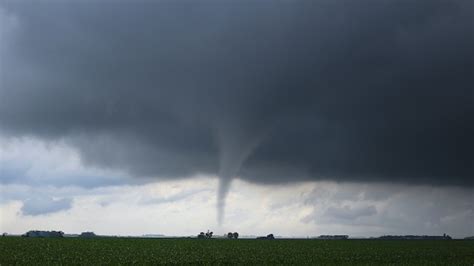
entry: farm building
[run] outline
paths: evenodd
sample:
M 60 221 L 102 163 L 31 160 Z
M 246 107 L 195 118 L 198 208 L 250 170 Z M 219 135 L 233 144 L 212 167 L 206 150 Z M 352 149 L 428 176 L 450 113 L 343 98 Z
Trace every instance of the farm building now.
M 89 238 L 98 236 L 93 232 L 83 232 L 78 236 L 80 237 Z
M 65 234 L 61 231 L 45 231 L 31 230 L 33 231 L 29 231 L 22 236 L 27 237 L 63 237 L 64 235 Z

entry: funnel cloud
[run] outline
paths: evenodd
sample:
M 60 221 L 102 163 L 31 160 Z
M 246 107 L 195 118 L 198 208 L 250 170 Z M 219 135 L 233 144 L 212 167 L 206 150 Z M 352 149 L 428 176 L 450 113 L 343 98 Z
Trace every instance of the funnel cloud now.
M 226 195 L 234 178 L 265 184 L 320 180 L 474 187 L 474 25 L 472 17 L 474 2 L 461 0 L 445 1 L 300 1 L 282 2 L 224 1 L 88 2 L 1 2 L 0 7 L 0 133 L 7 137 L 32 136 L 49 141 L 63 140 L 77 149 L 84 164 L 107 169 L 122 170 L 135 177 L 154 177 L 164 179 L 190 178 L 201 173 L 220 177 L 217 205 L 219 222 L 223 221 Z

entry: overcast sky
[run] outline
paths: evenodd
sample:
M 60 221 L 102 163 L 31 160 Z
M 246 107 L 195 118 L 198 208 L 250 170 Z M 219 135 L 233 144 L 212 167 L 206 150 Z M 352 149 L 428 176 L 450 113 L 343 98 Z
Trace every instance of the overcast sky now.
M 78 232 L 86 229 L 109 234 L 162 233 L 180 235 L 211 229 L 238 231 L 242 234 L 273 234 L 296 236 L 341 233 L 363 236 L 383 234 L 451 234 L 457 236 L 473 235 L 474 205 L 474 2 L 465 0 L 439 1 L 359 1 L 82 1 L 0 1 L 0 230 L 19 233 L 34 228 Z

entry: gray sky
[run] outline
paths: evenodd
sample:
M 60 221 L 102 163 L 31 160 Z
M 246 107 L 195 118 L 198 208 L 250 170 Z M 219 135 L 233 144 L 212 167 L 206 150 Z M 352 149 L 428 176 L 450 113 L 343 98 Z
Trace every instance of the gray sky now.
M 224 226 L 248 217 L 254 223 L 271 227 L 272 217 L 294 215 L 296 222 L 282 226 L 281 232 L 308 235 L 338 223 L 344 230 L 365 235 L 383 230 L 402 233 L 417 228 L 433 234 L 451 230 L 459 234 L 472 234 L 474 176 L 474 26 L 472 1 L 368 1 L 294 1 L 290 2 L 250 1 L 149 1 L 143 2 L 85 1 L 0 1 L 0 108 L 2 212 L 12 214 L 12 225 L 0 224 L 13 231 L 18 221 L 44 219 L 45 224 L 58 215 L 79 215 L 78 202 L 87 199 L 92 209 L 99 201 L 101 192 L 117 201 L 104 207 L 125 203 L 127 195 L 170 184 L 181 187 L 177 194 L 152 196 L 132 202 L 154 213 L 166 205 L 170 212 L 188 204 L 187 200 L 203 195 L 213 195 L 201 205 L 215 219 L 213 205 L 227 211 Z M 252 199 L 264 201 L 265 208 L 237 218 L 239 207 L 231 196 L 240 197 L 253 188 L 259 191 Z M 359 203 L 349 204 L 354 198 L 345 198 L 338 193 L 385 194 L 375 199 L 355 196 Z M 143 227 L 137 222 L 116 230 L 132 231 Z M 292 195 L 281 202 L 273 189 Z M 320 188 L 336 192 L 325 197 L 315 192 Z M 173 222 L 168 231 L 179 233 L 177 222 Z M 70 192 L 56 195 L 54 187 Z M 288 207 L 271 208 L 274 204 Z

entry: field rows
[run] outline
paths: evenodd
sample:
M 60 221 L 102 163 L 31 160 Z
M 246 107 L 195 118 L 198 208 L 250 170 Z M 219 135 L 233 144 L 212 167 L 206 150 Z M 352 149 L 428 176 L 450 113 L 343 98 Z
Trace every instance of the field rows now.
M 445 241 L 429 240 L 410 241 L 396 240 L 275 240 L 232 240 L 164 239 L 116 238 L 103 238 L 83 239 L 77 238 L 49 239 L 10 237 L 0 238 L 0 265 L 23 264 L 73 264 L 80 265 L 103 264 L 218 264 L 314 264 L 352 265 L 357 264 L 371 265 L 390 264 L 429 265 L 474 265 L 474 241 L 460 240 Z

